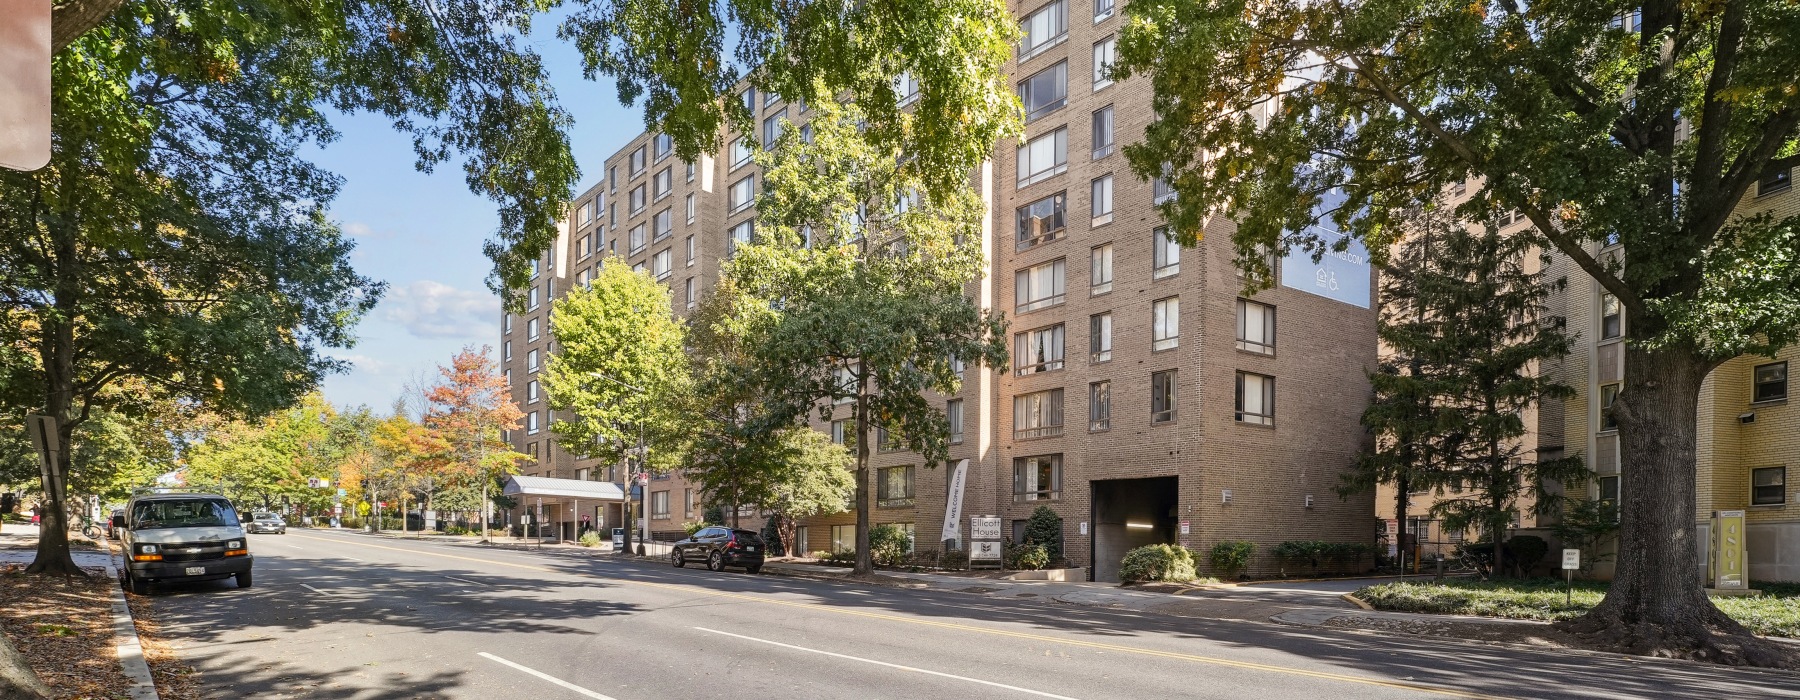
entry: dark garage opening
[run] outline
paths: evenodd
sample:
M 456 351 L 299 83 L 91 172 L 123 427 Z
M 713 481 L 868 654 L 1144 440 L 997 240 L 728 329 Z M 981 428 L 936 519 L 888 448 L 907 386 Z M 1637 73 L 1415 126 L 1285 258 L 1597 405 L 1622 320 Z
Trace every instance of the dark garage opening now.
M 1155 478 L 1091 481 L 1093 536 L 1091 569 L 1094 582 L 1117 582 L 1121 559 L 1129 550 L 1144 545 L 1176 542 L 1177 529 L 1178 477 Z

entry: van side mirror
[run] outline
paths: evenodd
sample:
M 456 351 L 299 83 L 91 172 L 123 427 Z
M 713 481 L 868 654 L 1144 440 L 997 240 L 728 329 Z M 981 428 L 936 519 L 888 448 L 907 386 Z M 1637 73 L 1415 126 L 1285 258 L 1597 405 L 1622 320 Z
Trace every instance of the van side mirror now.
M 111 517 L 111 526 L 114 528 L 124 528 L 126 524 L 126 518 L 122 515 L 116 515 Z

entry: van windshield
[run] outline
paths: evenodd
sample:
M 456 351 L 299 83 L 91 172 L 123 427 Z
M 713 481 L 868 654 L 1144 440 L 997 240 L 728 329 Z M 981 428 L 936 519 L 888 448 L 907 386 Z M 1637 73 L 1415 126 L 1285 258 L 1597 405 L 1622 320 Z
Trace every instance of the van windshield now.
M 140 502 L 134 505 L 131 519 L 133 529 L 184 527 L 239 526 L 239 521 L 235 512 L 226 501 L 218 499 L 172 499 Z

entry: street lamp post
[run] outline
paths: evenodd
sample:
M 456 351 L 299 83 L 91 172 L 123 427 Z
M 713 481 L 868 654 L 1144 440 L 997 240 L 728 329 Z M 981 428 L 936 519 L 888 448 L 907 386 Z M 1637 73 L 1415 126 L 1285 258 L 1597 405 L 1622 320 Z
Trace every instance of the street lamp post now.
M 631 459 L 626 464 L 627 489 L 624 508 L 626 523 L 624 530 L 624 546 L 626 551 L 633 551 L 640 555 L 644 553 L 644 542 L 648 540 L 648 517 L 647 502 L 641 510 L 645 513 L 640 540 L 635 550 L 633 550 L 631 533 L 635 523 L 629 489 L 636 484 Z M 640 418 L 638 422 L 637 471 L 647 475 L 647 447 L 645 443 L 644 427 L 648 411 L 647 406 L 640 409 Z M 614 384 L 641 394 L 646 393 L 644 389 L 624 382 L 598 371 L 590 371 L 588 375 Z M 647 500 L 647 483 L 639 489 L 639 498 Z

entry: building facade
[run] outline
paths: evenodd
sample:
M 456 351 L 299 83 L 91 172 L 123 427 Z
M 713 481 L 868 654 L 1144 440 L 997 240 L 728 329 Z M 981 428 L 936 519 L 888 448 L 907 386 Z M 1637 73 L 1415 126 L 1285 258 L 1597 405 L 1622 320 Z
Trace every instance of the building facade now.
M 1371 494 L 1339 499 L 1333 488 L 1368 439 L 1359 422 L 1376 356 L 1374 286 L 1367 260 L 1349 255 L 1315 264 L 1304 252 L 1279 262 L 1281 284 L 1247 297 L 1235 263 L 1230 221 L 1213 221 L 1198 247 L 1184 248 L 1170 240 L 1155 204 L 1172 193 L 1131 173 L 1119 146 L 1141 136 L 1152 111 L 1148 80 L 1110 81 L 1102 69 L 1114 54 L 1122 14 L 1111 0 L 1056 0 L 1015 6 L 1026 36 L 1010 68 L 1028 115 L 1024 136 L 1002 142 L 974 179 L 990 212 L 982 244 L 990 270 L 970 288 L 971 297 L 1009 319 L 1010 367 L 967 367 L 957 395 L 933 397 L 952 420 L 951 464 L 968 459 L 963 513 L 999 516 L 1016 536 L 1033 510 L 1044 505 L 1062 517 L 1064 557 L 1099 580 L 1115 580 L 1119 558 L 1131 547 L 1165 541 L 1203 550 L 1222 540 L 1247 540 L 1259 545 L 1254 570 L 1276 569 L 1268 550 L 1281 540 L 1373 541 L 1377 525 Z M 669 283 L 677 314 L 684 313 L 714 284 L 735 243 L 750 240 L 761 176 L 745 134 L 726 133 L 723 151 L 689 164 L 670 154 L 666 137 L 643 133 L 606 160 L 603 180 L 576 200 L 566 236 L 543 264 L 559 271 L 557 290 L 585 283 L 604 251 Z M 871 457 L 873 522 L 907 528 L 921 550 L 942 547 L 951 468 L 929 467 L 914 453 L 876 449 Z M 665 537 L 701 515 L 703 496 L 674 474 L 649 483 L 651 531 Z M 509 436 L 520 450 L 546 455 L 528 474 L 613 480 L 622 475 L 551 448 L 545 432 Z M 768 144 L 782 128 L 806 129 L 806 109 L 744 88 L 738 95 L 756 116 L 757 141 Z M 791 548 L 804 553 L 853 547 L 853 513 L 808 519 Z M 519 341 L 509 370 L 520 407 L 550 416 L 533 398 L 530 370 L 519 362 L 521 323 L 548 324 L 542 308 L 508 322 L 507 339 Z M 840 437 L 849 406 L 813 427 Z

